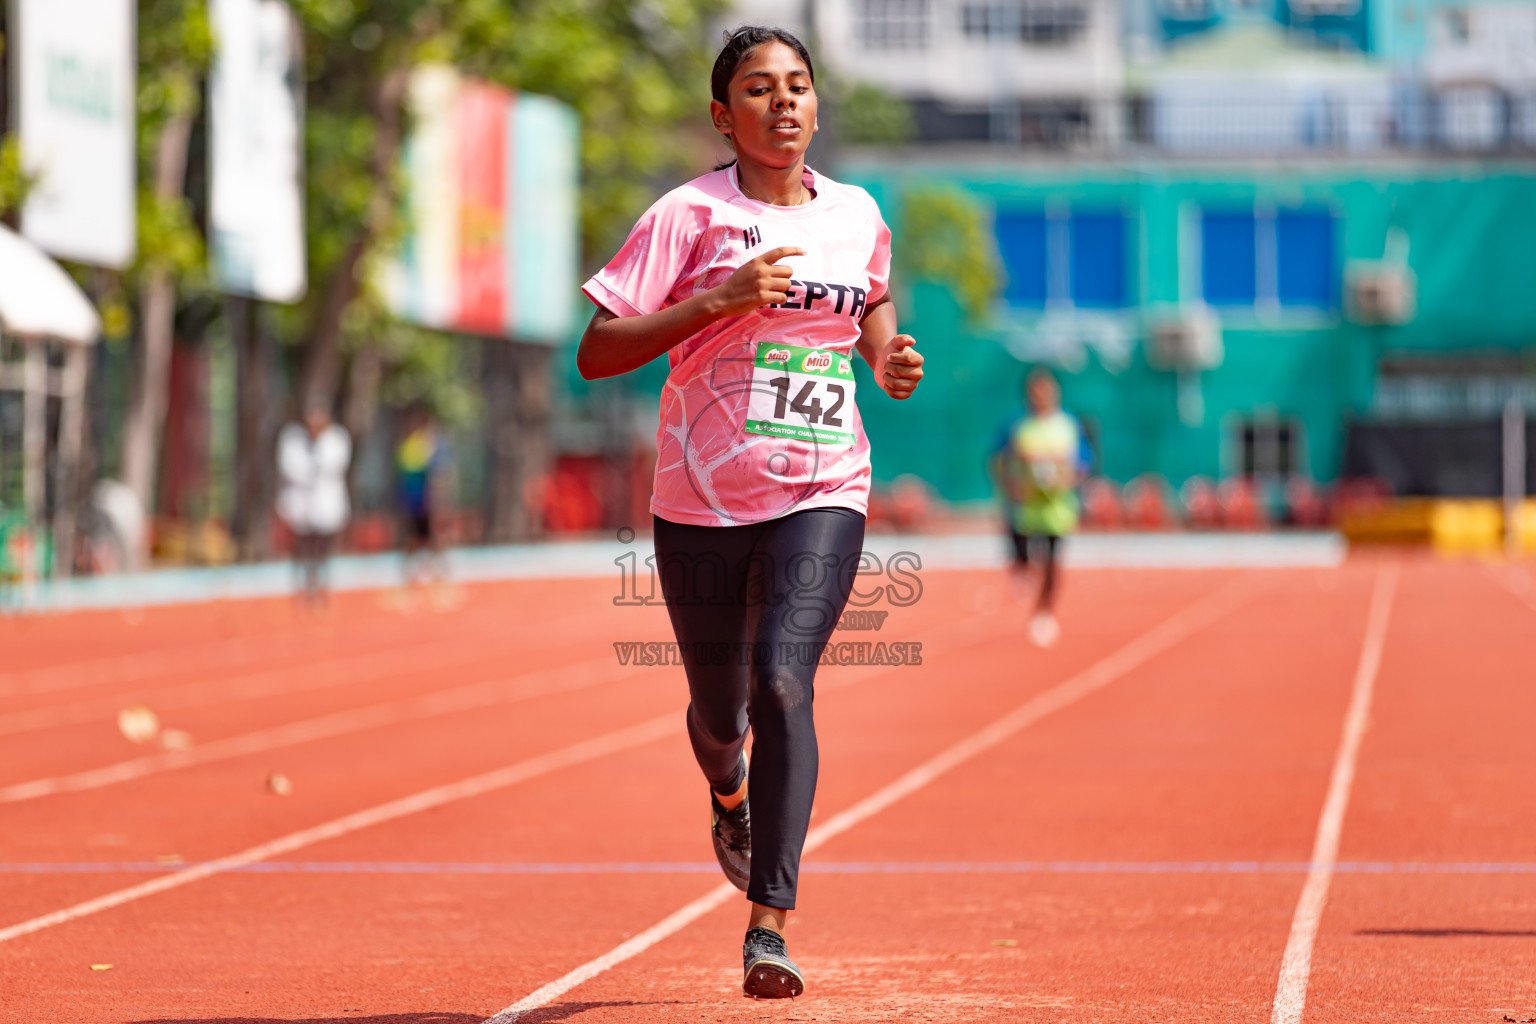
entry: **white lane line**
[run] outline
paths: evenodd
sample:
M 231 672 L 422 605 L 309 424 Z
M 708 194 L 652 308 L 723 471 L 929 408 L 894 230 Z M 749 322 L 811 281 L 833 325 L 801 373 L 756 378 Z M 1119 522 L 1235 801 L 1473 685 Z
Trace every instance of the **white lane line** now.
M 674 711 L 638 724 L 555 750 L 487 773 L 404 797 L 272 840 L 217 860 L 201 863 L 186 870 L 110 893 L 0 930 L 0 943 L 188 884 L 204 878 L 389 821 L 497 790 L 561 769 L 636 747 L 682 731 L 683 715 Z
M 1389 616 L 1399 574 L 1397 563 L 1389 563 L 1376 577 L 1363 643 L 1340 741 L 1315 838 L 1310 869 L 1297 905 L 1283 956 L 1271 1018 L 1272 1024 L 1300 1024 L 1304 1011 L 1314 943 L 1335 871 L 1343 821 L 1347 808 L 1359 751 L 1368 722 L 1370 707 L 1381 660 Z
M 631 668 L 616 665 L 613 658 L 607 657 L 531 673 L 514 679 L 492 680 L 411 698 L 347 710 L 216 740 L 187 750 L 148 755 L 81 772 L 0 786 L 0 804 L 14 803 L 60 793 L 85 791 L 177 769 L 197 766 L 391 725 L 586 688 L 622 678 Z
M 957 743 L 809 831 L 803 852 L 809 853 L 910 794 L 920 790 L 942 774 L 1006 740 L 1041 719 L 1091 695 L 1234 610 L 1251 591 L 1248 577 L 1241 577 L 1219 588 L 1078 674 L 1032 698 L 988 726 Z M 482 1024 L 512 1024 L 524 1014 L 541 1007 L 614 966 L 640 954 L 740 894 L 731 883 L 725 882 L 599 957 L 581 965 L 486 1019 Z
M 1043 874 L 1102 875 L 1306 875 L 1314 866 L 1307 862 L 1242 861 L 940 861 L 928 862 L 874 861 L 812 861 L 801 864 L 801 874 L 866 875 L 942 875 Z M 229 873 L 314 875 L 319 874 L 429 876 L 504 875 L 569 876 L 574 875 L 719 874 L 716 861 L 679 862 L 657 861 L 619 862 L 408 862 L 368 861 L 267 861 L 226 869 Z M 1403 875 L 1536 875 L 1536 862 L 1339 862 L 1334 865 L 1335 874 Z M 0 862 L 0 875 L 172 874 L 196 866 L 202 862 L 123 861 L 119 862 Z
M 1523 566 L 1500 569 L 1493 566 L 1485 566 L 1485 573 L 1520 602 L 1532 610 L 1536 610 L 1536 590 L 1528 570 Z

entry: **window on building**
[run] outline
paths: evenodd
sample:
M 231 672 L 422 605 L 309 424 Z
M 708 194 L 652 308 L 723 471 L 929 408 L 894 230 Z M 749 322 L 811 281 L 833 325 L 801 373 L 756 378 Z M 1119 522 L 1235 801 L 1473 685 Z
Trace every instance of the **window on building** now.
M 1202 21 L 1212 17 L 1214 13 L 1211 0 L 1161 0 L 1160 7 L 1163 17 L 1183 21 Z
M 961 9 L 961 29 L 967 37 L 991 40 L 998 39 L 1016 40 L 1030 45 L 1057 46 L 1072 43 L 1086 31 L 1090 17 L 1088 5 L 1080 0 L 992 0 L 992 2 L 973 2 L 964 4 Z
M 1010 305 L 1023 308 L 1067 306 L 1094 309 L 1122 309 L 1130 303 L 1126 267 L 1128 220 L 1122 211 L 1085 209 L 1057 215 L 1039 211 L 1002 211 L 995 218 L 995 230 L 1008 281 L 1004 297 Z
M 853 7 L 854 36 L 860 47 L 870 50 L 901 50 L 922 49 L 928 46 L 931 33 L 931 0 L 854 0 Z
M 1358 14 L 1362 0 L 1289 0 L 1289 8 L 1294 19 L 1303 20 L 1316 17 L 1346 17 Z
M 1287 476 L 1306 473 L 1302 436 L 1302 426 L 1299 420 L 1271 416 L 1240 419 L 1235 425 L 1239 461 L 1238 474 L 1245 476 Z
M 1444 36 L 1447 40 L 1455 44 L 1465 44 L 1469 42 L 1471 37 L 1471 21 L 1469 13 L 1465 8 L 1458 7 L 1442 8 L 1441 15 Z
M 1044 213 L 999 212 L 995 220 L 995 230 L 1007 277 L 1005 299 L 1010 305 L 1026 307 L 1044 307 L 1050 292 L 1048 277 L 1049 225 Z
M 1218 306 L 1254 306 L 1257 301 L 1257 222 L 1252 212 L 1220 213 L 1206 211 L 1202 216 L 1201 256 L 1202 260 L 1202 295 L 1207 303 Z
M 1211 306 L 1230 308 L 1275 308 L 1330 310 L 1338 306 L 1339 271 L 1335 254 L 1335 224 L 1333 214 L 1323 207 L 1279 210 L 1205 210 L 1201 216 L 1201 296 Z
M 1277 259 L 1277 295 L 1280 305 L 1329 310 L 1336 306 L 1336 271 L 1334 263 L 1334 217 L 1327 210 L 1291 210 L 1278 212 L 1274 219 Z

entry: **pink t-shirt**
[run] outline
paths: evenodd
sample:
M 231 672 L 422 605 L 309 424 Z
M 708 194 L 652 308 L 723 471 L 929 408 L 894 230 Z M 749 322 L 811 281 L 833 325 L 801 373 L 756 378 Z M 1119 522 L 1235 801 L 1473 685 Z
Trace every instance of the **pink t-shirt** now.
M 677 523 L 726 526 L 761 522 L 807 508 L 840 507 L 866 512 L 870 477 L 869 448 L 855 402 L 851 362 L 863 314 L 887 294 L 891 236 L 873 199 L 862 188 L 840 184 L 807 169 L 804 183 L 816 194 L 808 203 L 791 207 L 764 204 L 741 193 L 734 166 L 699 177 L 662 197 L 641 217 L 620 252 L 582 288 L 589 299 L 622 317 L 652 313 L 718 285 L 750 259 L 781 246 L 801 247 L 807 254 L 778 261 L 795 272 L 787 303 L 720 320 L 669 350 L 670 372 L 661 396 L 657 463 L 651 510 L 658 517 Z

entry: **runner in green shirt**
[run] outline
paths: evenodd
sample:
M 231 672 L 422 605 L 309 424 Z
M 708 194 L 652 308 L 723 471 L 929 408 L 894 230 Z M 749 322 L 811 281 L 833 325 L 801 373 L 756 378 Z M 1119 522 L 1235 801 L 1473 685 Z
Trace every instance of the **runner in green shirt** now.
M 993 472 L 1003 496 L 1007 528 L 1013 544 L 1014 558 L 1011 569 L 1017 590 L 1022 594 L 1037 564 L 1042 572 L 1034 613 L 1029 624 L 1031 640 L 1041 647 L 1051 647 L 1059 637 L 1059 625 L 1053 609 L 1057 590 L 1057 558 L 1060 539 L 1076 530 L 1080 518 L 1076 488 L 1091 468 L 1092 458 L 1081 423 L 1060 407 L 1060 387 L 1050 371 L 1038 367 L 1027 376 L 1025 384 L 1026 409 L 1008 421 L 998 436 L 992 459 Z

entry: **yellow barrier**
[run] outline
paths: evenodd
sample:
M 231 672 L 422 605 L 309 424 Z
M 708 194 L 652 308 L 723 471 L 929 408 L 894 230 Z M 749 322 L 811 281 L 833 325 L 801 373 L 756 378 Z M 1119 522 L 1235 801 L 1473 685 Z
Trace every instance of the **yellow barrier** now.
M 1505 520 L 1502 502 L 1496 499 L 1447 499 L 1405 498 L 1390 501 L 1376 508 L 1349 512 L 1341 521 L 1341 529 L 1350 544 L 1412 544 L 1429 545 L 1442 555 L 1496 554 L 1505 552 Z M 1536 554 L 1536 499 L 1521 503 L 1516 524 L 1519 552 Z

